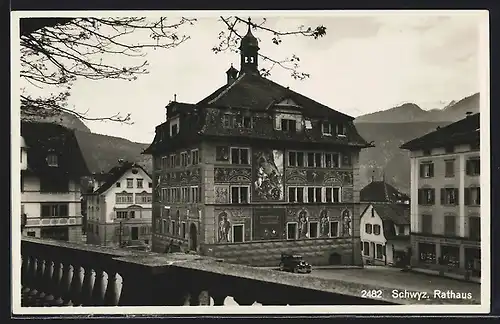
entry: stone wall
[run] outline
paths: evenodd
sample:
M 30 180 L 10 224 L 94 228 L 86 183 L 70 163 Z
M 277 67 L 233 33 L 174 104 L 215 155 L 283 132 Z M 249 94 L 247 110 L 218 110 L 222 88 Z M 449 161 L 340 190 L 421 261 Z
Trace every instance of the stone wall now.
M 206 255 L 224 259 L 224 262 L 244 264 L 255 266 L 278 266 L 280 262 L 281 253 L 288 253 L 299 254 L 303 256 L 305 260 L 314 266 L 333 264 L 353 265 L 353 249 L 359 251 L 359 238 L 321 238 L 317 239 L 312 239 L 281 241 L 271 241 L 240 243 L 220 244 L 204 245 L 203 250 Z

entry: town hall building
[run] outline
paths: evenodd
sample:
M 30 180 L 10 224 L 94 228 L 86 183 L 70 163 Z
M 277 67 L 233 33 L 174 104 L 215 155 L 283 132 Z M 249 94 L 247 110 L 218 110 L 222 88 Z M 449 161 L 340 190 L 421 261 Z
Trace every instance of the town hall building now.
M 241 59 L 240 72 L 231 65 L 227 73 L 227 83 L 196 104 L 172 102 L 166 107 L 167 121 L 156 127 L 155 140 L 143 153 L 153 155 L 153 251 L 163 253 L 173 244 L 200 254 L 214 256 L 230 262 L 258 265 L 277 265 L 283 252 L 300 254 L 313 265 L 326 264 L 361 264 L 361 251 L 359 233 L 360 204 L 359 151 L 370 146 L 358 133 L 353 123 L 354 118 L 339 112 L 261 76 L 258 69 L 259 46 L 249 27 L 247 34 L 241 39 L 240 52 Z

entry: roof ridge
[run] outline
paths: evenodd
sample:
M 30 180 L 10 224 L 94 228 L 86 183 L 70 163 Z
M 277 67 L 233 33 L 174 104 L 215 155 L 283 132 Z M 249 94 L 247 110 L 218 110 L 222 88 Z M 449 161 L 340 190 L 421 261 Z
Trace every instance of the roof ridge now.
M 234 82 L 225 89 L 217 96 L 213 99 L 208 102 L 208 104 L 211 104 L 219 99 L 223 96 L 237 83 L 247 74 L 244 71 Z
M 355 118 L 351 116 L 337 110 L 318 101 L 308 96 L 306 96 L 291 89 L 271 80 L 267 78 L 261 76 L 262 79 L 266 80 L 266 81 L 282 88 L 289 92 L 293 95 L 299 97 L 299 99 L 302 97 L 306 98 L 317 104 L 329 109 L 345 117 L 347 117 L 353 120 L 355 119 Z M 291 97 L 289 96 L 284 96 L 284 98 Z
M 384 191 L 386 200 L 390 202 L 391 201 L 389 197 L 387 188 L 387 184 L 384 180 L 383 186 L 384 184 Z

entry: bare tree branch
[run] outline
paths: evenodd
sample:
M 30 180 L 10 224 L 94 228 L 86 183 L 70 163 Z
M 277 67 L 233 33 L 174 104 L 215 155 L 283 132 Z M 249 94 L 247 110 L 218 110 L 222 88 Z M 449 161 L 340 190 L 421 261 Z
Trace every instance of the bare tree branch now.
M 284 32 L 272 29 L 265 26 L 267 20 L 264 18 L 259 24 L 245 20 L 239 17 L 226 17 L 220 16 L 220 20 L 224 23 L 228 32 L 222 31 L 219 34 L 220 43 L 211 50 L 216 53 L 224 52 L 228 50 L 233 52 L 237 51 L 238 45 L 243 36 L 237 32 L 236 26 L 240 23 L 246 26 L 250 26 L 253 30 L 259 30 L 272 34 L 272 43 L 279 46 L 282 42 L 281 36 L 290 36 L 294 35 L 298 36 L 311 37 L 315 39 L 322 37 L 326 34 L 326 27 L 320 26 L 314 28 L 310 27 L 299 26 L 297 30 Z M 302 80 L 310 76 L 308 73 L 300 72 L 299 67 L 300 58 L 294 54 L 289 58 L 281 60 L 275 59 L 261 53 L 258 55 L 266 62 L 270 63 L 270 68 L 261 68 L 261 75 L 266 76 L 270 76 L 271 72 L 276 65 L 289 71 L 292 78 Z
M 20 77 L 36 88 L 56 87 L 58 93 L 40 97 L 34 97 L 24 88 L 21 100 L 22 116 L 27 118 L 49 116 L 60 113 L 69 113 L 81 119 L 91 121 L 100 120 L 127 123 L 132 123 L 130 114 L 120 115 L 89 117 L 86 112 L 80 112 L 68 107 L 67 101 L 74 82 L 79 79 L 99 80 L 110 79 L 134 81 L 138 76 L 147 74 L 148 61 L 142 59 L 147 49 L 173 49 L 191 38 L 181 32 L 181 27 L 193 25 L 197 19 L 183 18 L 173 19 L 162 17 L 153 20 L 148 18 L 140 17 L 96 18 L 78 17 L 80 18 L 24 18 L 20 20 L 21 68 Z M 239 17 L 220 17 L 220 19 L 224 24 L 224 29 L 218 34 L 219 44 L 212 49 L 216 53 L 227 51 L 237 52 L 242 35 L 238 31 L 238 26 L 250 24 L 251 28 L 272 35 L 272 42 L 277 45 L 282 43 L 281 37 L 292 36 L 312 37 L 316 39 L 326 34 L 326 27 L 320 26 L 315 28 L 299 26 L 297 30 L 287 31 L 275 30 L 266 26 L 266 18 L 258 23 L 249 22 Z M 306 73 L 298 71 L 300 59 L 296 55 L 283 59 L 273 58 L 263 54 L 259 54 L 263 61 L 268 63 L 269 67 L 260 69 L 263 76 L 269 76 L 275 66 L 288 70 L 293 78 L 301 80 L 310 76 Z M 120 60 L 118 56 L 130 57 L 139 60 L 124 66 L 117 64 Z M 141 42 L 132 42 L 130 35 L 135 35 Z

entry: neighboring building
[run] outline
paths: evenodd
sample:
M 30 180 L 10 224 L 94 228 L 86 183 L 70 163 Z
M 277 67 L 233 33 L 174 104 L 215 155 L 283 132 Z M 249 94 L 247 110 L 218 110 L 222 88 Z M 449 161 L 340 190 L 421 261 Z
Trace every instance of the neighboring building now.
M 151 177 L 143 167 L 135 163 L 120 161 L 119 165 L 111 169 L 107 174 L 106 180 L 92 194 L 86 194 L 87 214 L 87 243 L 110 246 L 126 245 L 132 241 L 142 241 L 147 244 L 151 243 L 152 197 L 152 184 Z
M 88 174 L 87 168 L 73 131 L 62 126 L 50 123 L 28 122 L 21 122 L 21 212 L 27 221 L 23 231 L 23 235 L 75 242 L 81 242 L 82 228 L 82 218 L 80 206 L 80 178 Z
M 472 275 L 480 277 L 480 153 L 479 149 L 480 137 L 480 114 L 477 113 L 411 141 L 401 147 L 411 151 L 411 219 L 412 267 L 451 273 L 464 273 L 467 268 L 472 268 Z
M 391 185 L 386 182 L 384 177 L 382 181 L 375 181 L 372 177 L 372 181 L 368 185 L 361 189 L 360 194 L 360 199 L 361 203 L 377 203 L 400 204 L 410 204 L 410 197 L 406 194 L 401 192 Z
M 400 192 L 394 187 L 386 182 L 384 176 L 382 181 L 373 181 L 360 190 L 360 196 L 361 204 L 366 206 L 361 215 L 360 228 L 363 260 L 365 264 L 383 265 L 402 266 L 408 259 L 408 255 L 410 247 L 410 198 L 405 194 Z
M 86 233 L 89 226 L 87 220 L 88 220 L 87 215 L 88 206 L 87 205 L 87 198 L 89 194 L 93 194 L 96 190 L 104 184 L 109 175 L 101 171 L 101 172 L 97 173 L 93 173 L 89 176 L 82 178 L 81 183 L 81 189 L 82 193 L 81 202 L 81 207 L 83 219 L 82 222 L 82 231 L 85 236 L 85 243 L 86 241 Z
M 258 62 L 258 41 L 249 30 L 240 43 L 241 72 L 232 67 L 227 72 L 227 83 L 196 104 L 172 102 L 167 106 L 167 121 L 157 127 L 154 141 L 144 153 L 153 155 L 153 181 L 155 189 L 153 208 L 154 233 L 152 250 L 163 253 L 171 243 L 197 252 L 223 258 L 227 261 L 259 265 L 278 265 L 281 252 L 301 253 L 312 264 L 361 264 L 359 229 L 359 151 L 370 146 L 358 133 L 351 117 L 334 110 L 259 75 Z
M 410 214 L 409 205 L 401 204 L 394 204 L 372 203 L 365 209 L 361 215 L 360 226 L 360 234 L 362 246 L 362 255 L 364 264 L 401 266 L 406 259 L 410 243 Z

